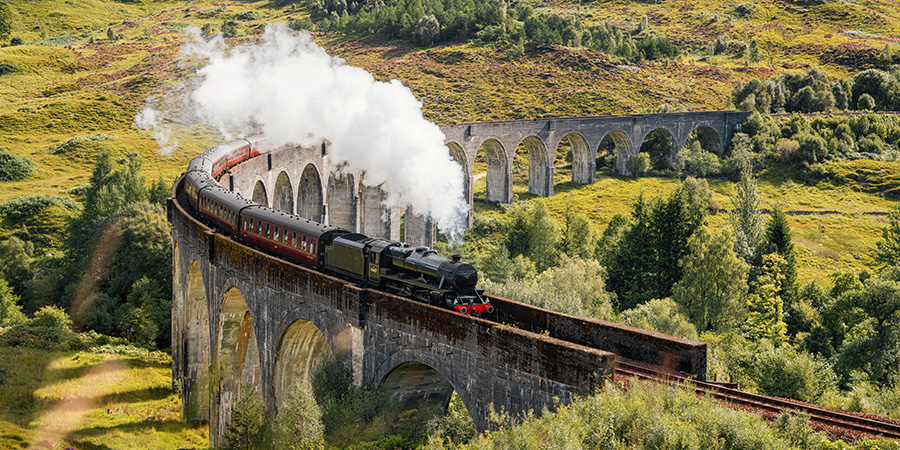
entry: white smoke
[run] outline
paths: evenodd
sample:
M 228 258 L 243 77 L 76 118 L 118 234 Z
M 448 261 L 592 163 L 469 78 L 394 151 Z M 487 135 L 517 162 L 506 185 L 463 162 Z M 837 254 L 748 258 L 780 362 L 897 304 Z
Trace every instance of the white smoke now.
M 153 135 L 159 146 L 159 151 L 164 155 L 169 155 L 174 152 L 178 145 L 178 140 L 172 138 L 172 128 L 163 122 L 162 114 L 153 106 L 151 101 L 147 101 L 143 110 L 136 115 L 135 119 L 135 123 L 139 128 L 149 130 Z
M 234 130 L 261 131 L 277 146 L 288 144 L 314 146 L 325 140 L 330 142 L 329 154 L 332 165 L 347 173 L 366 172 L 362 182 L 369 186 L 383 185 L 389 206 L 408 206 L 431 217 L 441 231 L 456 240 L 465 229 L 468 206 L 463 194 L 463 174 L 460 166 L 451 159 L 440 128 L 423 118 L 420 102 L 399 81 L 379 82 L 366 70 L 346 65 L 342 59 L 332 57 L 314 43 L 306 32 L 292 33 L 285 25 L 269 25 L 258 43 L 228 48 L 219 37 L 206 42 L 198 36 L 183 48 L 183 56 L 200 58 L 208 63 L 197 72 L 202 81 L 190 95 L 192 107 L 198 116 L 228 137 Z M 144 128 L 159 129 L 159 118 L 145 110 L 142 114 Z

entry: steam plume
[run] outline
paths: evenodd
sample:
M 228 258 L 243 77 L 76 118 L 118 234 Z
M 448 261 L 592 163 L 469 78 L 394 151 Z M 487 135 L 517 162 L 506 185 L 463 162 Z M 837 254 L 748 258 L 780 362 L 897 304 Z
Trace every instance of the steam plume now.
M 227 136 L 235 130 L 264 132 L 276 145 L 291 144 L 309 146 L 318 145 L 323 139 L 329 141 L 332 167 L 350 173 L 365 171 L 363 183 L 370 186 L 384 185 L 390 206 L 409 206 L 430 216 L 441 231 L 453 238 L 458 238 L 464 230 L 468 205 L 463 196 L 463 176 L 461 168 L 450 157 L 440 128 L 422 118 L 421 103 L 398 81 L 378 82 L 366 70 L 346 65 L 342 59 L 330 56 L 313 42 L 305 31 L 294 35 L 285 25 L 269 25 L 258 43 L 228 48 L 219 37 L 206 42 L 198 36 L 183 48 L 183 56 L 199 58 L 208 63 L 197 72 L 201 80 L 190 96 L 191 107 L 198 116 Z M 153 130 L 153 123 L 159 123 L 159 117 L 146 110 L 141 117 L 151 117 L 138 125 Z M 168 145 L 167 140 L 159 140 L 161 147 Z

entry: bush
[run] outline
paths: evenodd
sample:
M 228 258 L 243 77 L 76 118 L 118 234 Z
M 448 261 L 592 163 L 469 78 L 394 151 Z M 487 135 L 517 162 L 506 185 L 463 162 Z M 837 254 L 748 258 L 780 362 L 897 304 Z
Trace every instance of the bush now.
M 0 76 L 13 73 L 17 71 L 17 67 L 11 64 L 7 63 L 0 63 Z
M 827 389 L 836 384 L 836 376 L 829 365 L 802 351 L 797 351 L 789 346 L 784 346 L 777 348 L 769 347 L 761 350 L 754 365 L 756 369 L 759 390 L 764 394 L 810 402 L 816 401 Z
M 34 162 L 27 158 L 14 155 L 8 152 L 0 150 L 0 181 L 4 181 L 8 182 L 25 180 L 31 176 L 37 166 Z M 0 74 L 2 74 L 2 67 L 0 67 Z
M 97 134 L 75 137 L 68 140 L 62 143 L 49 147 L 48 151 L 55 155 L 65 155 L 78 154 L 90 151 L 95 151 L 99 147 L 101 142 L 117 139 L 118 137 L 101 133 Z
M 51 329 L 56 329 L 69 331 L 72 324 L 72 321 L 68 314 L 62 309 L 56 306 L 45 306 L 36 312 L 31 325 L 34 327 L 45 327 Z
M 10 41 L 10 46 L 14 46 L 23 45 L 24 41 L 19 37 L 13 37 Z
M 640 176 L 646 173 L 650 168 L 650 157 L 646 152 L 642 152 L 628 158 L 626 165 L 626 169 L 634 176 Z
M 19 222 L 25 219 L 36 216 L 46 209 L 52 206 L 57 206 L 74 211 L 81 210 L 81 205 L 69 198 L 56 196 L 36 195 L 29 195 L 27 196 L 17 197 L 0 204 L 0 216 L 8 220 L 15 222 Z

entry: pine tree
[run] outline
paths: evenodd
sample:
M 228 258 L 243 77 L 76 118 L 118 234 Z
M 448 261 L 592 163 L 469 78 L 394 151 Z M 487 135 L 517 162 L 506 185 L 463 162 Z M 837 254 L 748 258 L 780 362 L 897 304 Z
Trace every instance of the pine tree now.
M 773 253 L 762 257 L 761 275 L 752 284 L 752 292 L 747 298 L 747 303 L 749 310 L 747 321 L 747 334 L 755 340 L 767 339 L 778 345 L 786 341 L 787 326 L 783 320 L 784 312 L 784 306 L 783 301 L 779 294 L 784 279 L 782 269 L 786 264 L 784 260 L 780 255 Z
M 250 383 L 245 383 L 241 389 L 241 395 L 236 404 L 233 405 L 231 412 L 231 422 L 227 424 L 224 436 L 226 443 L 226 449 L 245 450 L 254 450 L 260 447 L 264 423 L 262 403 L 254 398 L 255 390 Z
M 730 219 L 735 235 L 735 252 L 743 258 L 750 265 L 757 265 L 760 251 L 765 239 L 765 230 L 759 210 L 760 198 L 758 193 L 756 181 L 749 169 L 745 168 L 742 172 L 740 181 L 734 186 L 735 192 L 732 198 L 733 208 Z
M 783 274 L 784 278 L 781 289 L 779 293 L 782 297 L 785 303 L 786 309 L 790 309 L 796 294 L 797 271 L 796 266 L 796 257 L 792 240 L 792 235 L 786 214 L 779 208 L 775 207 L 771 218 L 767 226 L 766 235 L 769 244 L 772 248 L 771 250 L 781 255 L 785 262 Z
M 319 450 L 324 449 L 324 426 L 322 422 L 322 412 L 317 404 L 309 381 L 304 380 L 288 392 L 288 397 L 280 407 L 273 428 L 274 448 L 293 450 Z

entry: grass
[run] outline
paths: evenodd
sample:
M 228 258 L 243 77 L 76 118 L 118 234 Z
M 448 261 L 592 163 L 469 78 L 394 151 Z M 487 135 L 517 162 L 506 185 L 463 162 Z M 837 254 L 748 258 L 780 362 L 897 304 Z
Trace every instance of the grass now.
M 147 360 L 139 356 L 105 353 L 77 352 L 55 352 L 19 347 L 0 347 L 0 365 L 3 369 L 0 379 L 0 402 L 4 407 L 0 412 L 0 449 L 18 449 L 34 445 L 58 448 L 69 446 L 81 449 L 113 449 L 204 448 L 208 445 L 207 426 L 181 423 L 181 399 L 171 389 L 170 363 Z

